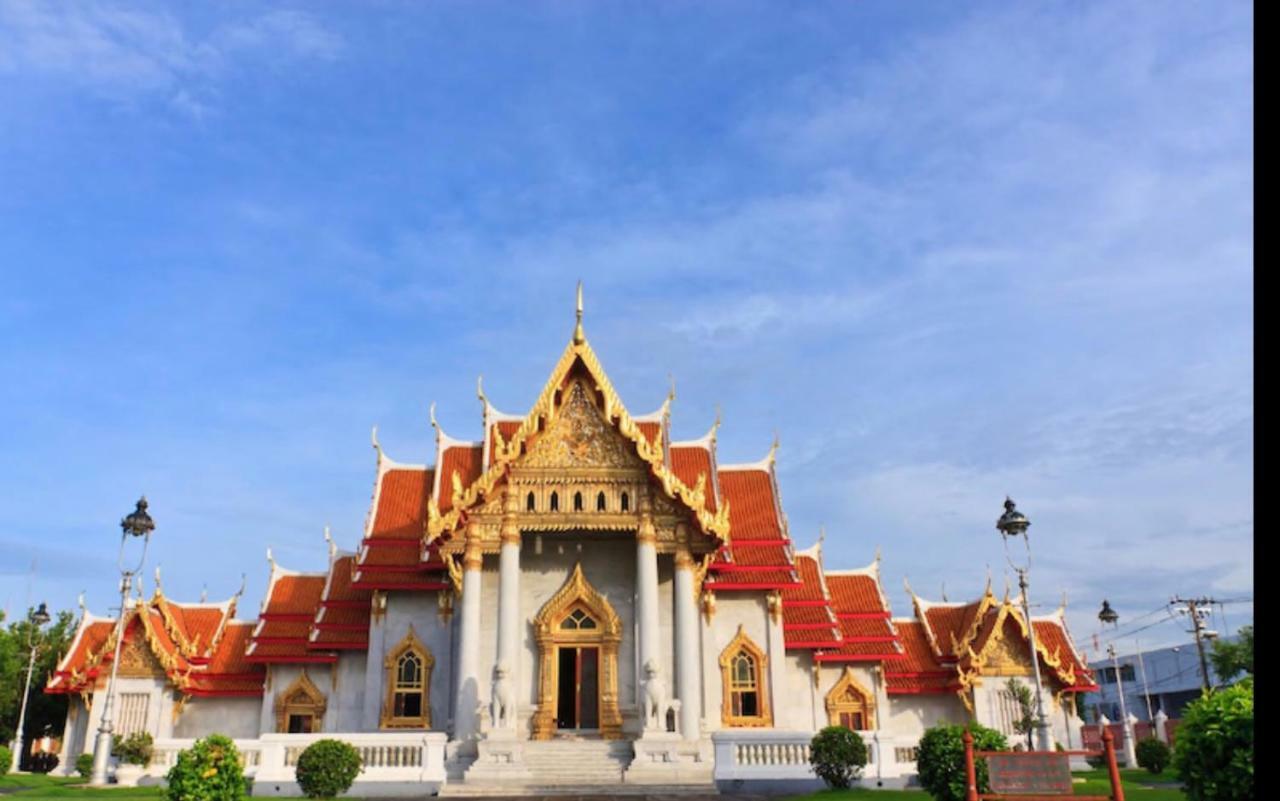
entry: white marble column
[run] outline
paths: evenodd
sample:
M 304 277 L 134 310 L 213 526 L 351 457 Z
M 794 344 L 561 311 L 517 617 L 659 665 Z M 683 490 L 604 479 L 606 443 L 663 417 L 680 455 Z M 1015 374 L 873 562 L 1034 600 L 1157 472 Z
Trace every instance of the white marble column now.
M 639 626 L 638 648 L 640 671 L 640 698 L 644 697 L 644 678 L 646 674 L 646 667 L 651 660 L 661 670 L 663 664 L 659 650 L 659 617 L 656 531 L 652 516 L 651 502 L 647 496 L 642 496 L 640 513 L 641 521 L 636 535 L 637 555 L 636 603 Z M 649 728 L 647 719 L 644 728 Z M 672 682 L 666 681 L 668 687 Z
M 694 562 L 687 547 L 682 544 L 676 554 L 674 579 L 676 664 L 678 687 L 678 697 L 681 701 L 680 718 L 680 729 L 684 739 L 695 740 L 700 738 L 699 724 L 701 705 L 699 675 L 700 661 L 696 601 L 694 593 Z
M 505 668 L 507 685 L 513 688 L 519 686 L 519 593 L 521 536 L 516 520 L 518 498 L 513 492 L 508 495 L 501 532 L 500 561 L 499 567 L 500 577 L 498 618 L 497 663 Z M 509 709 L 503 728 L 514 730 L 516 725 L 516 709 Z
M 454 740 L 473 740 L 477 733 L 480 673 L 479 656 L 481 618 L 481 575 L 482 559 L 479 540 L 479 530 L 468 527 L 463 562 L 463 584 L 459 645 L 457 700 L 455 709 Z

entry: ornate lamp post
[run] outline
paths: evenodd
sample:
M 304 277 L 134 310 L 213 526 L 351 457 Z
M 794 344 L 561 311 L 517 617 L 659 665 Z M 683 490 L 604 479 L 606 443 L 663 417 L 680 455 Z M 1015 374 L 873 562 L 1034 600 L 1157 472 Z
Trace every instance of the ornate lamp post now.
M 135 510 L 121 521 L 122 534 L 118 562 L 118 566 L 122 576 L 120 613 L 115 634 L 116 639 L 110 678 L 107 686 L 102 717 L 95 741 L 93 766 L 90 782 L 94 787 L 108 784 L 108 766 L 112 744 L 113 724 L 111 719 L 114 694 L 114 688 L 125 630 L 128 599 L 133 578 L 142 568 L 151 534 L 155 527 L 154 522 L 147 512 L 148 503 L 144 495 L 137 503 Z M 142 550 L 135 566 L 126 566 L 125 545 L 131 539 L 142 538 Z
M 29 660 L 25 685 L 16 732 L 15 745 L 12 756 L 12 771 L 16 773 L 20 768 L 21 758 L 24 751 L 25 741 L 24 734 L 25 714 L 29 697 L 35 657 L 39 648 L 36 639 L 40 629 L 52 620 L 47 610 L 46 604 L 42 602 L 37 609 L 33 610 L 28 616 L 28 620 L 31 625 L 28 636 Z
M 1125 757 L 1127 766 L 1132 768 L 1137 766 L 1133 727 L 1128 715 L 1121 673 L 1115 649 L 1114 643 L 1108 643 L 1108 654 L 1112 659 L 1119 697 L 1125 742 L 1124 747 Z M 1110 606 L 1108 601 L 1104 599 L 1098 618 L 1105 625 L 1117 626 L 1119 616 Z
M 1029 519 L 1016 509 L 1015 502 L 1007 497 L 1004 503 L 1005 511 L 996 524 L 1004 539 L 1007 560 L 1018 576 L 1022 606 L 1028 629 L 1035 686 L 1036 726 L 1036 742 L 1038 750 L 1047 751 L 1051 748 L 1048 723 L 1044 711 L 1041 675 L 1034 628 L 1029 609 L 1027 576 L 1031 562 L 1027 530 L 1030 524 Z M 1026 564 L 1022 565 L 1016 564 L 1009 553 L 1009 538 L 1023 538 L 1026 554 Z

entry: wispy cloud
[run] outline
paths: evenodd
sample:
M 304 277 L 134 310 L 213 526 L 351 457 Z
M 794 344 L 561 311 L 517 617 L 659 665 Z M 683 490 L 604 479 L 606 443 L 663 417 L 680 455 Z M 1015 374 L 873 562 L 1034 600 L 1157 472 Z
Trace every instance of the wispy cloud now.
M 206 114 L 218 78 L 239 59 L 280 58 L 332 60 L 342 52 L 342 37 L 324 27 L 312 14 L 296 10 L 274 10 L 258 16 L 224 22 L 202 36 L 162 4 L 138 8 L 94 2 L 38 2 L 34 0 L 8 0 L 0 4 L 0 74 L 55 77 L 113 100 L 132 100 L 158 94 L 168 98 L 171 108 L 200 119 Z

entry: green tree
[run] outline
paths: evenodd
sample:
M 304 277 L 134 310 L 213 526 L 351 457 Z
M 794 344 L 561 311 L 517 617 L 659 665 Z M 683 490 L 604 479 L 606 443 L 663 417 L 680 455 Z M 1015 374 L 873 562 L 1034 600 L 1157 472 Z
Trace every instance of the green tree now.
M 1200 699 L 1188 705 L 1177 730 L 1173 764 L 1189 801 L 1251 801 L 1254 797 L 1254 734 L 1253 681 L 1250 677 L 1226 689 L 1204 693 Z
M 1216 674 L 1220 681 L 1227 682 L 1241 673 L 1246 673 L 1250 676 L 1254 675 L 1253 655 L 1254 647 L 1253 625 L 1246 625 L 1239 629 L 1237 639 L 1231 642 L 1215 641 L 1209 659 Z
M 1013 697 L 1019 706 L 1019 717 L 1011 723 L 1015 732 L 1021 735 L 1025 735 L 1027 740 L 1027 751 L 1034 750 L 1032 735 L 1035 729 L 1034 704 L 1032 691 L 1028 686 L 1010 677 L 1006 683 L 1006 689 Z
M 54 669 L 59 658 L 67 649 L 75 632 L 75 617 L 69 610 L 58 613 L 52 624 L 35 633 L 34 641 L 37 649 L 25 724 L 27 742 L 48 732 L 54 736 L 61 736 L 67 710 L 66 695 L 49 695 L 42 692 L 43 686 Z M 0 743 L 13 740 L 19 716 L 23 690 L 25 685 L 32 625 L 26 614 L 0 628 Z
M 963 734 L 967 727 L 974 737 L 974 751 L 1007 751 L 1008 747 L 1004 734 L 972 722 L 968 726 L 940 724 L 926 730 L 919 743 L 917 757 L 918 778 L 921 786 L 937 801 L 965 801 L 967 782 L 964 753 Z M 978 792 L 989 792 L 986 759 L 978 759 L 975 764 Z
M 842 726 L 828 726 L 819 731 L 811 740 L 811 752 L 810 761 L 816 774 L 832 789 L 846 789 L 859 777 L 867 761 L 867 749 L 859 734 Z

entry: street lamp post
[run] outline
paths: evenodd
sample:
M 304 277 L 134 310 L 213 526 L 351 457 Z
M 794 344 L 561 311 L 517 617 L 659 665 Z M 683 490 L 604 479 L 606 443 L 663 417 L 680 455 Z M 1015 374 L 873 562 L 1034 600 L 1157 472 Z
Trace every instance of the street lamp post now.
M 107 687 L 102 716 L 94 744 L 93 764 L 90 785 L 101 786 L 108 784 L 108 768 L 113 735 L 112 710 L 119 659 L 125 631 L 127 606 L 133 578 L 142 569 L 150 536 L 155 527 L 152 519 L 147 512 L 148 503 L 144 495 L 137 503 L 135 510 L 121 521 L 122 532 L 118 563 L 121 574 L 121 597 L 120 612 L 115 634 L 116 639 L 111 672 Z M 143 538 L 142 552 L 135 566 L 127 567 L 125 559 L 125 544 L 131 538 Z
M 24 735 L 25 717 L 34 667 L 34 662 L 39 646 L 36 639 L 40 629 L 52 620 L 47 610 L 46 604 L 42 602 L 37 609 L 33 610 L 28 616 L 28 620 L 31 625 L 28 633 L 29 660 L 25 685 L 16 732 L 15 745 L 12 756 L 12 771 L 16 773 L 20 770 L 21 758 L 24 751 L 25 739 Z
M 1037 749 L 1047 752 L 1051 747 L 1048 722 L 1044 711 L 1042 682 L 1035 633 L 1029 607 L 1028 594 L 1029 581 L 1027 577 L 1031 563 L 1029 544 L 1027 533 L 1030 523 L 1029 519 L 1016 509 L 1015 501 L 1007 497 L 1004 503 L 1005 511 L 996 524 L 1004 539 L 1007 560 L 1018 575 L 1021 601 L 1028 631 L 1035 687 Z M 1012 537 L 1019 537 L 1023 539 L 1026 552 L 1026 565 L 1020 565 L 1014 562 L 1008 550 L 1008 540 Z
M 1114 643 L 1108 643 L 1108 653 L 1112 660 L 1120 706 L 1125 741 L 1124 748 L 1126 763 L 1128 767 L 1133 768 L 1137 766 L 1136 757 L 1136 745 L 1134 741 L 1134 731 L 1127 710 L 1123 682 Z M 1102 623 L 1116 626 L 1119 616 L 1110 606 L 1108 602 L 1104 599 L 1101 611 L 1098 616 Z

